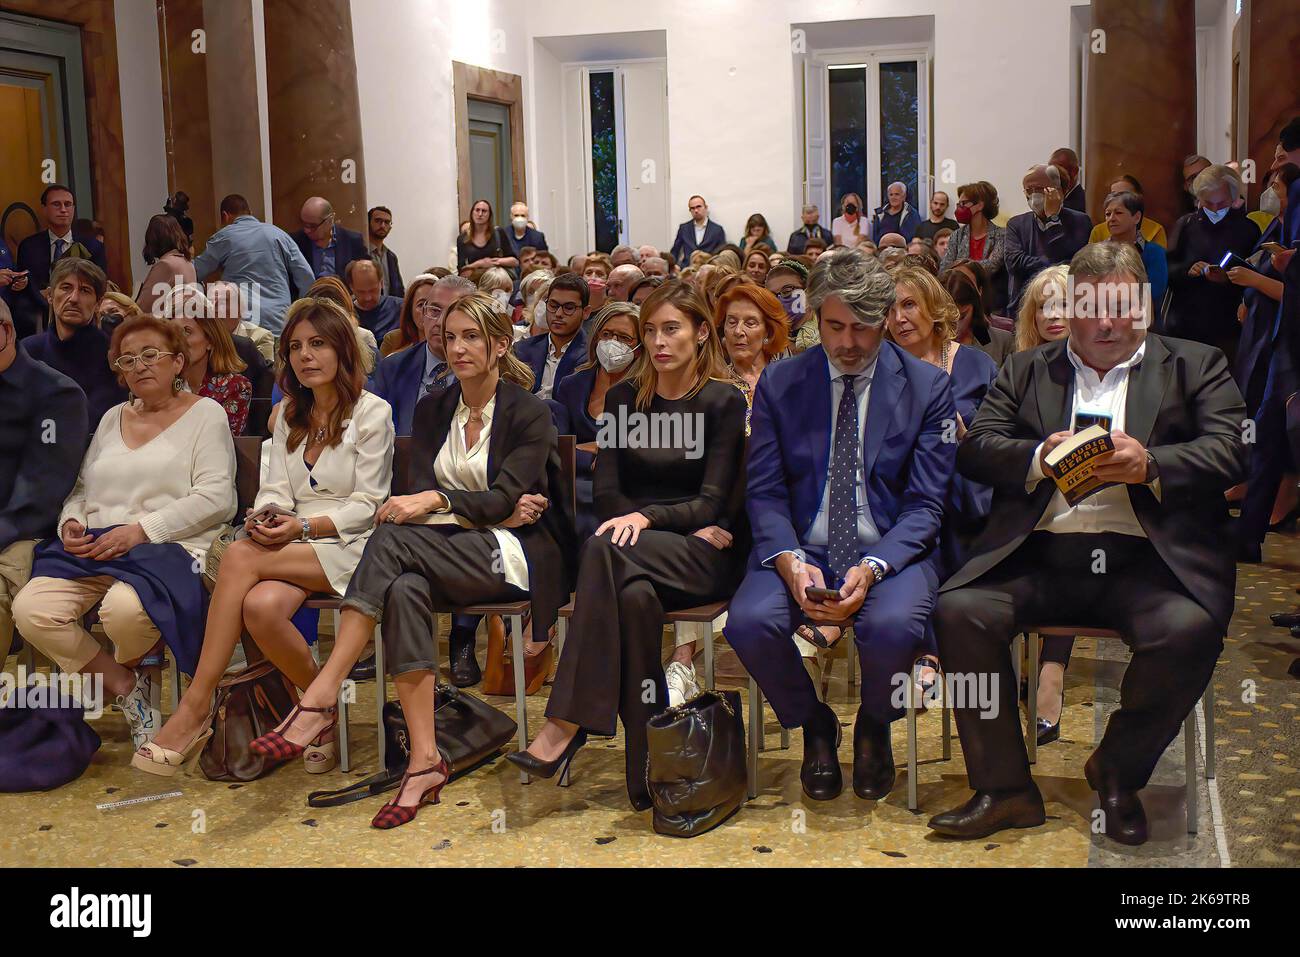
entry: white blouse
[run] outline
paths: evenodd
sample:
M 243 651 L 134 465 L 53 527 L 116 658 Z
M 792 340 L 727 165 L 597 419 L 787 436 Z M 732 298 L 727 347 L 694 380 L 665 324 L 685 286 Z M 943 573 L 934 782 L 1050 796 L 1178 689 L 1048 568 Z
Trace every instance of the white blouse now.
M 138 522 L 151 543 L 178 543 L 201 562 L 208 547 L 236 511 L 235 454 L 226 414 L 220 403 L 202 396 L 169 427 L 137 449 L 129 449 L 121 437 L 121 416 L 125 403 L 113 407 L 104 415 L 86 453 L 76 482 L 60 513 L 58 529 L 73 518 L 90 529 Z
M 464 429 L 469 420 L 470 411 L 463 398 L 459 400 L 447 438 L 434 462 L 435 476 L 440 486 L 454 490 L 488 491 L 487 469 L 489 448 L 495 404 L 495 395 L 482 410 L 482 427 L 478 440 L 468 451 L 465 446 Z M 526 591 L 529 586 L 528 568 L 522 545 L 510 529 L 490 528 L 501 554 L 501 571 L 508 583 Z M 450 512 L 429 515 L 424 524 L 456 523 L 471 528 L 467 520 Z

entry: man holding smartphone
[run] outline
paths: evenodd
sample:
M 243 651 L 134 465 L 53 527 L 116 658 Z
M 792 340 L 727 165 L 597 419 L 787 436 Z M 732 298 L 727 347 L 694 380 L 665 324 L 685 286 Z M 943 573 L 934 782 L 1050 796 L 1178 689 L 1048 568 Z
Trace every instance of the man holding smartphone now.
M 821 344 L 768 369 L 754 403 L 748 465 L 747 508 L 755 544 L 748 573 L 730 605 L 725 637 L 769 700 L 783 728 L 803 728 L 804 756 L 800 783 L 812 800 L 832 800 L 844 786 L 839 764 L 840 722 L 835 712 L 820 700 L 790 635 L 799 623 L 852 622 L 861 669 L 861 702 L 854 728 L 853 789 L 863 799 L 884 799 L 896 780 L 888 726 L 905 712 L 897 704 L 900 681 L 910 684 L 913 661 L 926 652 L 926 627 L 938 585 L 938 536 L 957 448 L 950 426 L 957 418 L 948 375 L 883 339 L 884 321 L 894 299 L 894 282 L 878 260 L 844 248 L 818 263 L 808 278 L 807 304 L 818 316 Z

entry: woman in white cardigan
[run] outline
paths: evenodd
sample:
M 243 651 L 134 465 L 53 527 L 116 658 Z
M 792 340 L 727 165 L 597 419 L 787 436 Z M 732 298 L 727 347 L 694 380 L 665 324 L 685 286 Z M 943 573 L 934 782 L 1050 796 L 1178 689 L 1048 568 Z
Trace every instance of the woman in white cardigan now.
M 286 396 L 272 438 L 269 475 L 242 526 L 249 536 L 233 542 L 223 557 L 211 601 L 198 669 L 178 708 L 152 743 L 140 748 L 131 763 L 140 770 L 169 777 L 197 758 L 210 735 L 212 697 L 244 628 L 266 656 L 296 686 L 305 690 L 316 676 L 317 666 L 291 619 L 311 593 L 344 594 L 373 527 L 376 510 L 386 500 L 391 485 L 394 438 L 391 408 L 382 398 L 363 390 L 362 360 L 351 322 L 336 304 L 316 297 L 299 300 L 288 312 L 279 345 L 282 390 Z M 318 742 L 303 755 L 309 772 L 322 773 L 334 767 L 338 756 L 332 739 Z
M 193 672 L 201 640 L 204 593 L 200 575 L 206 550 L 236 510 L 234 451 L 225 412 L 217 402 L 185 391 L 183 376 L 187 361 L 184 339 L 177 324 L 141 315 L 124 321 L 115 331 L 108 355 L 132 399 L 108 410 L 98 424 L 75 485 L 59 517 L 58 538 L 42 542 L 35 551 L 31 580 L 13 600 L 13 617 L 23 636 L 67 673 L 102 677 L 105 693 L 126 716 L 137 748 L 157 733 L 161 717 L 152 705 L 153 687 L 160 679 L 160 639 L 169 646 L 182 671 Z M 82 626 L 82 618 L 98 605 L 100 620 L 114 651 L 106 653 Z

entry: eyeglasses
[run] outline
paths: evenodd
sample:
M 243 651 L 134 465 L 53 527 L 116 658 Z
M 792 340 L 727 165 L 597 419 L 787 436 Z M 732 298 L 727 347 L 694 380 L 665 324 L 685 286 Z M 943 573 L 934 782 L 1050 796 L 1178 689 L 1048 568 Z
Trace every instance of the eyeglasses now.
M 422 313 L 435 317 L 441 315 L 443 310 L 442 306 L 434 302 L 418 302 L 413 305 L 413 311 Z
M 598 337 L 598 341 L 616 341 L 633 348 L 638 344 L 636 338 L 610 330 L 604 330 Z
M 581 308 L 580 304 L 571 302 L 567 303 L 561 303 L 547 300 L 546 305 L 547 312 L 554 315 L 561 314 L 567 317 L 571 317 L 577 313 Z
M 306 231 L 314 231 L 318 229 L 322 226 L 331 221 L 332 217 L 328 217 L 315 223 L 310 223 L 305 221 L 301 221 L 302 228 Z
M 173 352 L 166 352 L 150 347 L 142 351 L 139 355 L 125 354 L 118 357 L 113 364 L 119 370 L 125 372 L 133 371 L 137 367 L 137 363 L 141 363 L 146 367 L 153 365 L 164 357 L 170 357 L 180 354 Z
M 975 201 L 968 199 L 959 199 L 956 205 L 959 207 L 968 207 L 974 205 Z

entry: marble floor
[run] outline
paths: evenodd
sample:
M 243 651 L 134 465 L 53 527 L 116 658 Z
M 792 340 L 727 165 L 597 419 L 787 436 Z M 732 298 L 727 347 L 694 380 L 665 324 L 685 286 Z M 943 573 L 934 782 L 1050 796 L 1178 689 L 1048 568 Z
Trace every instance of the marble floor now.
M 352 770 L 311 777 L 293 763 L 247 786 L 210 782 L 200 776 L 159 779 L 131 770 L 125 721 L 111 711 L 93 723 L 105 743 L 82 778 L 53 792 L 0 795 L 0 864 L 15 866 L 340 866 L 449 865 L 472 866 L 761 866 L 765 865 L 1183 867 L 1300 864 L 1300 681 L 1287 674 L 1300 643 L 1269 624 L 1268 613 L 1300 604 L 1300 540 L 1273 535 L 1265 547 L 1265 564 L 1240 567 L 1237 610 L 1214 681 L 1217 777 L 1209 782 L 1198 772 L 1198 831 L 1186 833 L 1181 738 L 1170 747 L 1143 797 L 1154 836 L 1142 849 L 1122 848 L 1089 831 L 1094 799 L 1081 770 L 1116 703 L 1125 650 L 1117 643 L 1080 638 L 1069 673 L 1061 740 L 1040 750 L 1035 776 L 1047 802 L 1047 824 L 966 843 L 937 838 L 924 826 L 929 815 L 959 803 L 967 797 L 960 744 L 953 738 L 951 760 L 941 760 L 940 715 L 931 711 L 919 719 L 918 813 L 906 809 L 904 722 L 895 724 L 894 749 L 901 770 L 895 790 L 884 802 L 861 802 L 850 790 L 831 803 L 806 802 L 799 787 L 800 734 L 782 751 L 779 730 L 768 708 L 758 796 L 723 826 L 692 840 L 655 835 L 648 813 L 632 812 L 624 795 L 622 739 L 595 739 L 577 755 L 570 788 L 539 780 L 523 786 L 515 769 L 500 758 L 447 785 L 441 805 L 423 810 L 413 824 L 385 833 L 368 827 L 380 798 L 320 811 L 305 805 L 310 790 L 338 787 L 376 771 L 374 682 L 361 682 L 352 719 Z M 828 699 L 849 729 L 856 710 L 842 660 L 833 665 Z M 740 672 L 733 655 L 719 653 L 719 684 L 740 686 Z M 95 805 L 175 791 L 181 795 L 113 810 L 97 810 Z M 529 726 L 537 728 L 545 706 L 545 692 L 528 700 Z M 514 714 L 513 699 L 492 697 L 492 703 Z M 840 752 L 848 775 L 852 758 L 847 741 Z M 1201 713 L 1198 752 L 1206 744 Z

